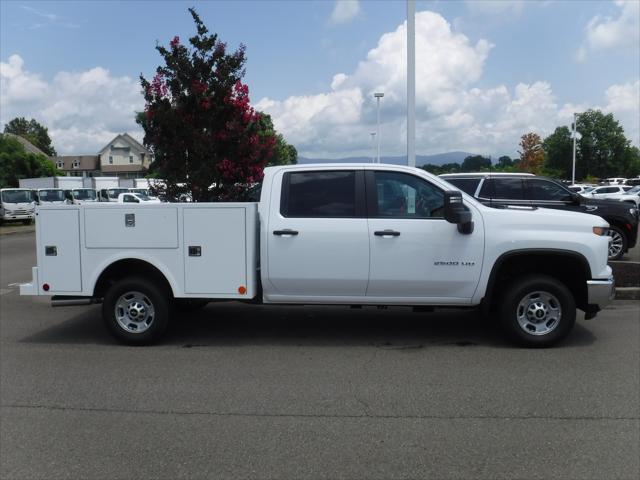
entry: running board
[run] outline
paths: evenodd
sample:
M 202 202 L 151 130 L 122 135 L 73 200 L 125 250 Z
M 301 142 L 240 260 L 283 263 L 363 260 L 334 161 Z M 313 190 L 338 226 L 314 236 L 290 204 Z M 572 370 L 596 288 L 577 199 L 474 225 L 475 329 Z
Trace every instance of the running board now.
M 73 296 L 53 296 L 51 300 L 51 306 L 53 307 L 74 306 L 78 306 L 102 303 L 102 299 L 100 298 L 89 297 Z

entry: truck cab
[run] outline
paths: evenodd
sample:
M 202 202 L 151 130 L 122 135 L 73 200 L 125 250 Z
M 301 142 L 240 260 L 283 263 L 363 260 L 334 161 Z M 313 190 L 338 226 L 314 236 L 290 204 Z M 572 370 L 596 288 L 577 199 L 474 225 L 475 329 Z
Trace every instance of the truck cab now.
M 20 221 L 25 224 L 31 224 L 35 215 L 35 204 L 31 190 L 18 188 L 4 188 L 0 190 L 0 223 L 9 222 Z
M 72 204 L 78 204 L 93 203 L 98 201 L 97 194 L 95 190 L 90 188 L 77 188 L 69 190 L 69 193 Z
M 34 194 L 37 205 L 59 205 L 71 203 L 69 199 L 67 194 L 65 194 L 65 190 L 58 188 L 51 188 L 47 189 L 38 189 L 34 190 Z

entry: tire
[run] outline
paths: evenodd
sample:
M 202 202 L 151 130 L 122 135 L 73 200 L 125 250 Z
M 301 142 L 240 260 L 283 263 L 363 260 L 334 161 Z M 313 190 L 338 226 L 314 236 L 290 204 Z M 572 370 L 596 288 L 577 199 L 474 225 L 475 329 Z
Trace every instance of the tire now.
M 168 327 L 170 312 L 170 293 L 159 287 L 154 283 L 144 278 L 128 277 L 117 282 L 107 291 L 103 299 L 102 314 L 106 326 L 113 336 L 121 342 L 130 345 L 150 345 L 156 343 L 162 336 Z
M 628 241 L 624 232 L 619 228 L 611 224 L 609 228 L 608 234 L 611 238 L 611 241 L 609 245 L 609 252 L 608 259 L 609 261 L 616 260 L 620 259 L 624 254 L 627 250 Z
M 544 275 L 537 274 L 522 277 L 514 281 L 506 290 L 499 307 L 499 319 L 504 332 L 517 344 L 527 347 L 550 347 L 562 341 L 570 332 L 575 324 L 576 312 L 575 300 L 567 287 L 562 283 L 554 278 Z

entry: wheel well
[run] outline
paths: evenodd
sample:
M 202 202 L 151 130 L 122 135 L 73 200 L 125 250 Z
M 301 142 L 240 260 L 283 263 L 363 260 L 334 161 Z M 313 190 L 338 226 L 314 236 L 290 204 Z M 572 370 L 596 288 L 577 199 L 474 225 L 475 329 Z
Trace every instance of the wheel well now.
M 156 267 L 145 261 L 137 259 L 125 259 L 114 262 L 103 271 L 98 279 L 94 288 L 94 297 L 98 298 L 102 298 L 109 287 L 118 281 L 126 277 L 133 276 L 140 277 L 151 280 L 157 285 L 169 292 L 172 292 L 171 286 L 162 272 Z
M 583 310 L 587 308 L 588 295 L 586 281 L 591 278 L 590 269 L 587 261 L 582 255 L 570 252 L 542 251 L 535 252 L 519 252 L 504 255 L 497 260 L 491 273 L 487 287 L 487 291 L 483 300 L 484 307 L 489 308 L 493 300 L 497 298 L 507 285 L 516 278 L 525 274 L 544 274 L 557 279 L 567 286 L 574 297 L 577 307 Z

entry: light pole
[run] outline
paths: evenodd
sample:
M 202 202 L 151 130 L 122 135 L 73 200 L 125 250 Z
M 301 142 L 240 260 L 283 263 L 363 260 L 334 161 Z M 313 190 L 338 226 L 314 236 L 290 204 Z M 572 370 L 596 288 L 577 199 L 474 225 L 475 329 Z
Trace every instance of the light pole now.
M 372 163 L 375 163 L 376 161 L 376 157 L 375 140 L 376 132 L 371 132 L 370 135 L 371 135 L 372 151 Z
M 415 0 L 407 0 L 407 148 L 408 166 L 415 167 L 416 162 L 415 155 L 415 61 Z
M 574 113 L 573 116 L 573 144 L 572 167 L 572 185 L 576 184 L 575 183 L 575 178 L 576 158 L 576 147 L 577 125 L 577 118 L 579 115 L 579 113 Z
M 377 129 L 376 133 L 377 141 L 377 163 L 380 163 L 380 100 L 383 96 L 384 98 L 384 93 L 380 92 L 377 92 L 373 94 L 377 101 Z

